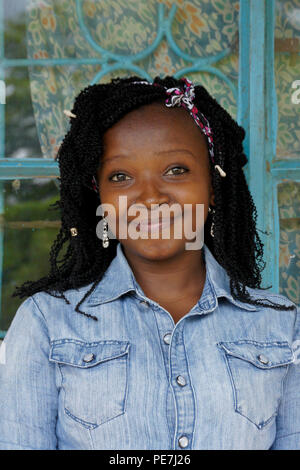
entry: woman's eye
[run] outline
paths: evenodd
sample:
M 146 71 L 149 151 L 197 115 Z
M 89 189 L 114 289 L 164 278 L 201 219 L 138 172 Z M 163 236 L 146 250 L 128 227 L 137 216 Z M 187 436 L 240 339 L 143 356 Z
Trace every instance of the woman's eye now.
M 109 177 L 109 180 L 115 182 L 122 182 L 127 180 L 131 178 L 127 175 L 123 173 L 119 172 L 114 174 Z M 174 167 L 168 170 L 166 174 L 171 174 L 171 176 L 180 175 L 185 173 L 189 171 L 187 168 L 182 167 L 178 166 L 179 167 Z M 168 172 L 173 172 L 171 173 Z
M 128 176 L 123 173 L 117 173 L 113 175 L 109 178 L 109 180 L 118 182 L 123 181 L 125 181 L 125 179 L 121 179 L 117 178 L 118 179 L 112 179 L 119 176 L 120 176 L 120 175 L 125 177 Z
M 189 170 L 183 167 L 174 167 L 170 169 L 170 171 L 169 169 L 167 173 L 171 171 L 173 172 L 173 176 L 174 175 L 182 174 L 188 171 Z M 172 171 L 176 170 L 175 171 L 175 172 Z M 182 169 L 184 171 L 181 171 Z M 180 171 L 178 171 L 179 169 Z

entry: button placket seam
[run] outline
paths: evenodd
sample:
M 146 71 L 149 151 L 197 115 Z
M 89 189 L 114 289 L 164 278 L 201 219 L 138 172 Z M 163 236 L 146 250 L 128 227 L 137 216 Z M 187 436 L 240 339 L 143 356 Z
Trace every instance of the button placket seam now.
M 166 376 L 167 382 L 171 388 L 173 395 L 173 399 L 174 397 L 174 393 L 171 381 L 169 378 L 170 377 L 170 367 L 169 370 L 169 376 L 168 374 L 168 370 L 165 364 L 165 360 L 164 351 L 161 342 L 161 338 L 160 331 L 156 314 L 155 309 L 158 307 L 152 306 L 151 305 L 151 310 L 156 324 L 158 339 L 159 337 L 159 344 L 161 353 L 162 361 L 163 363 Z M 170 442 L 171 440 L 172 442 L 172 430 L 170 429 L 168 417 L 166 412 L 166 424 L 169 431 Z M 166 409 L 167 410 L 169 387 L 166 387 L 166 393 L 165 397 Z M 177 427 L 177 408 L 176 401 L 174 398 L 175 406 L 175 427 Z M 169 345 L 168 354 L 168 358 L 170 358 L 170 347 Z
M 178 332 L 176 333 L 181 335 L 182 340 L 179 339 L 176 345 L 178 347 L 182 346 L 186 365 L 187 369 L 187 375 L 189 380 L 186 386 L 180 391 L 176 392 L 175 388 L 172 387 L 174 394 L 175 401 L 176 407 L 176 426 L 174 438 L 174 443 L 175 449 L 179 447 L 179 441 L 180 437 L 185 436 L 188 438 L 189 442 L 185 449 L 191 448 L 193 441 L 194 436 L 195 420 L 195 413 L 196 409 L 194 388 L 192 386 L 190 378 L 189 368 L 186 351 L 184 343 L 183 334 L 183 328 Z M 191 428 L 191 433 L 184 429 L 186 417 L 181 417 L 179 421 L 179 410 L 177 402 L 181 403 L 181 400 L 187 400 L 192 399 L 193 411 L 192 410 L 193 420 L 192 424 L 186 423 L 187 428 Z M 170 347 L 170 379 L 173 375 L 172 372 L 171 361 L 172 351 Z M 179 371 L 178 365 L 176 360 L 176 367 Z M 187 396 L 180 396 L 183 392 Z M 179 322 L 175 325 L 175 329 L 179 323 Z M 179 430 L 179 426 L 183 428 Z M 175 386 L 178 386 L 177 381 Z M 190 385 L 190 391 L 188 388 Z M 177 398 L 177 393 L 179 394 Z M 177 374 L 180 375 L 180 373 Z M 180 422 L 183 421 L 183 423 Z
M 193 400 L 194 416 L 192 429 L 191 434 L 191 438 L 189 443 L 191 450 L 194 442 L 194 433 L 196 424 L 196 420 L 198 415 L 197 405 L 197 401 L 195 398 L 195 391 L 192 383 L 190 371 L 190 367 L 186 350 L 184 338 L 184 330 L 183 333 L 183 345 L 185 353 L 187 367 L 188 375 L 188 380 L 187 385 L 189 385 L 191 389 L 191 392 Z

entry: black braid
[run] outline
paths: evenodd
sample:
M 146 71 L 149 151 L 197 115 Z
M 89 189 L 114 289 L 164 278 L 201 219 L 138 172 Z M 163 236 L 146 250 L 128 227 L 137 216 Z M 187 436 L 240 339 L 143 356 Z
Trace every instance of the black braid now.
M 182 82 L 170 76 L 164 78 L 156 77 L 153 82 L 163 86 L 131 85 L 132 81 L 145 80 L 136 76 L 124 79 L 118 78 L 112 79 L 110 83 L 89 86 L 83 89 L 76 98 L 72 111 L 77 117 L 71 119 L 71 126 L 62 143 L 57 154 L 60 170 L 60 199 L 52 205 L 54 209 L 59 209 L 61 213 L 61 228 L 50 250 L 50 274 L 36 281 L 28 281 L 16 288 L 13 296 L 25 297 L 41 291 L 70 303 L 64 295 L 64 291 L 93 284 L 75 308 L 76 312 L 97 320 L 94 316 L 82 312 L 79 307 L 97 286 L 115 256 L 118 240 L 111 239 L 108 248 L 104 248 L 96 233 L 97 218 L 96 209 L 101 202 L 98 195 L 90 189 L 92 177 L 100 166 L 103 149 L 103 133 L 129 112 L 141 106 L 166 99 L 164 85 L 168 88 L 182 86 Z M 247 162 L 242 143 L 246 133 L 206 90 L 203 86 L 195 86 L 195 104 L 206 116 L 212 128 L 215 151 L 215 164 L 219 164 L 227 176 L 222 178 L 209 157 L 213 188 L 215 196 L 214 237 L 209 234 L 213 215 L 209 213 L 204 229 L 205 242 L 219 263 L 226 271 L 230 278 L 231 296 L 243 302 L 269 307 L 280 310 L 291 310 L 297 307 L 276 304 L 267 299 L 268 304 L 259 301 L 264 299 L 252 299 L 245 287 L 260 288 L 261 280 L 261 272 L 264 268 L 263 255 L 263 246 L 256 229 L 257 212 L 241 167 Z M 58 257 L 65 243 L 69 243 L 64 256 L 60 261 Z M 73 237 L 70 232 L 71 227 L 77 227 L 78 235 Z

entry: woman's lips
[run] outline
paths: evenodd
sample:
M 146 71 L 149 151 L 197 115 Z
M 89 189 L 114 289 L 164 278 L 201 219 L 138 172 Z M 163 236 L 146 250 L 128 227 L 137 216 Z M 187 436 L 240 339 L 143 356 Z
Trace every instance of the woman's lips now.
M 143 222 L 143 221 L 138 223 L 136 227 L 139 231 L 140 232 L 158 231 L 159 230 L 164 229 L 171 226 L 175 219 L 171 218 L 169 219 L 162 219 L 161 221 L 152 223 L 147 220 L 148 221 Z

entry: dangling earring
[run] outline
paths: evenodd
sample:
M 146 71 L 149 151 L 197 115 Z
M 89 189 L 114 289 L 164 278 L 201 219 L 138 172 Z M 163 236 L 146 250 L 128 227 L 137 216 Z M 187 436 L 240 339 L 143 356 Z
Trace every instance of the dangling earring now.
M 103 248 L 107 248 L 109 245 L 109 240 L 107 230 L 108 232 L 108 224 L 104 217 L 103 222 L 103 233 L 102 244 Z
M 214 236 L 214 223 L 213 221 L 211 227 L 210 232 L 210 234 L 213 238 Z M 208 212 L 212 214 L 212 218 L 215 213 L 215 209 L 211 209 L 209 206 Z

